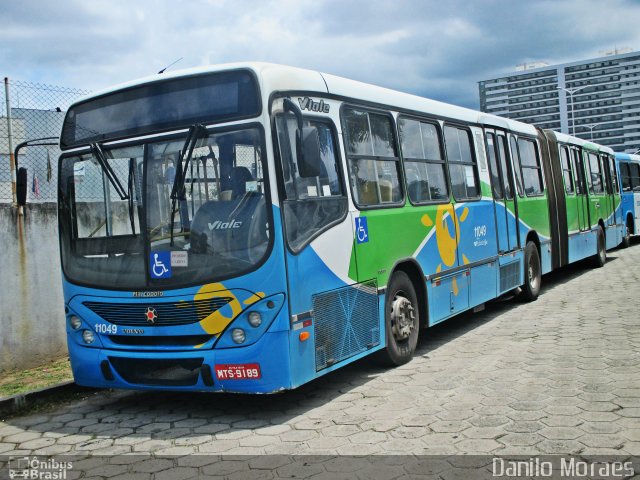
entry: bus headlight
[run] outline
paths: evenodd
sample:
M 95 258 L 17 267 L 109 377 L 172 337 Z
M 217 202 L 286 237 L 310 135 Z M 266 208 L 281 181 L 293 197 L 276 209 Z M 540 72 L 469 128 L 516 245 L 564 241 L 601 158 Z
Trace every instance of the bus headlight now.
M 252 304 L 244 311 L 237 315 L 220 336 L 214 345 L 214 348 L 233 348 L 250 346 L 256 343 L 270 327 L 278 316 L 285 302 L 285 294 L 279 293 L 263 298 Z M 281 330 L 288 326 L 288 319 L 283 319 L 283 325 L 278 329 Z M 95 342 L 100 342 L 99 337 Z
M 244 330 L 240 328 L 236 328 L 232 330 L 232 338 L 235 343 L 240 344 L 244 343 L 246 339 L 246 335 Z
M 93 332 L 89 330 L 83 330 L 82 335 L 83 341 L 87 344 L 92 344 L 95 340 L 95 336 Z
M 255 311 L 253 311 L 248 314 L 248 321 L 251 326 L 255 328 L 256 328 L 260 326 L 262 322 L 262 317 L 260 313 Z
M 82 322 L 80 318 L 74 315 L 71 315 L 69 319 L 69 323 L 72 329 L 74 330 L 78 330 L 81 326 Z

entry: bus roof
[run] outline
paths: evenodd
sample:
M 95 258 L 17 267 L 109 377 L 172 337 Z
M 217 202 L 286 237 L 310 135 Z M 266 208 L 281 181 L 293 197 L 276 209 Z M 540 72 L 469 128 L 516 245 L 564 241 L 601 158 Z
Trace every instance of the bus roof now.
M 622 160 L 629 161 L 640 162 L 640 155 L 634 154 L 630 154 L 622 152 L 617 152 L 616 151 L 615 156 L 617 160 Z
M 536 135 L 537 131 L 534 126 L 509 119 L 389 89 L 316 71 L 275 64 L 259 62 L 245 62 L 206 66 L 157 74 L 113 86 L 93 93 L 78 100 L 74 104 L 140 85 L 164 81 L 169 79 L 239 69 L 249 69 L 257 74 L 261 88 L 266 92 L 291 91 L 315 92 L 355 99 L 386 107 L 425 113 L 439 117 L 455 119 L 469 123 L 476 123 L 508 129 L 515 132 Z
M 553 131 L 553 133 L 558 141 L 564 143 L 580 146 L 586 149 L 610 154 L 614 154 L 614 150 L 609 147 L 605 146 L 595 143 L 573 136 Z

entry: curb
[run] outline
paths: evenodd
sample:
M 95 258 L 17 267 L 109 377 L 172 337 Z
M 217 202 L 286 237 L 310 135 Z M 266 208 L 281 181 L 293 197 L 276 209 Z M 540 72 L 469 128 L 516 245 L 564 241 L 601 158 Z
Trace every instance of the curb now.
M 90 388 L 79 386 L 72 380 L 63 383 L 20 394 L 17 394 L 6 398 L 0 399 L 0 415 L 7 415 L 31 405 L 45 401 L 52 396 L 63 394 L 76 393 L 94 390 Z

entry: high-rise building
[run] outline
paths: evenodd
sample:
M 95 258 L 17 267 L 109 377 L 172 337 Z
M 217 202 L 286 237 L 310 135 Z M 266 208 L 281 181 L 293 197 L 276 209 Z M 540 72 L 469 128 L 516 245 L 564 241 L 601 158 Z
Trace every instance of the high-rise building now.
M 640 149 L 640 52 L 616 49 L 598 58 L 556 65 L 540 63 L 519 65 L 513 73 L 479 82 L 480 108 L 483 112 L 499 115 L 546 128 L 567 133 L 608 146 L 617 151 L 633 152 Z

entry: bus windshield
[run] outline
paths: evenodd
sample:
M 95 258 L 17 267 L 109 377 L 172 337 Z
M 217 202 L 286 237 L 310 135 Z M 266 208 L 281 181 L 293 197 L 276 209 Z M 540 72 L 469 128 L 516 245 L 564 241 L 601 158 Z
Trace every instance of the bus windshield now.
M 59 215 L 64 273 L 71 281 L 103 288 L 137 288 L 199 284 L 239 275 L 256 267 L 267 253 L 270 231 L 267 207 L 263 139 L 260 129 L 254 127 L 222 132 L 202 132 L 195 138 L 189 161 L 182 164 L 185 137 L 118 148 L 94 147 L 90 153 L 62 157 L 61 162 Z M 176 184 L 183 186 L 177 196 L 174 190 Z

